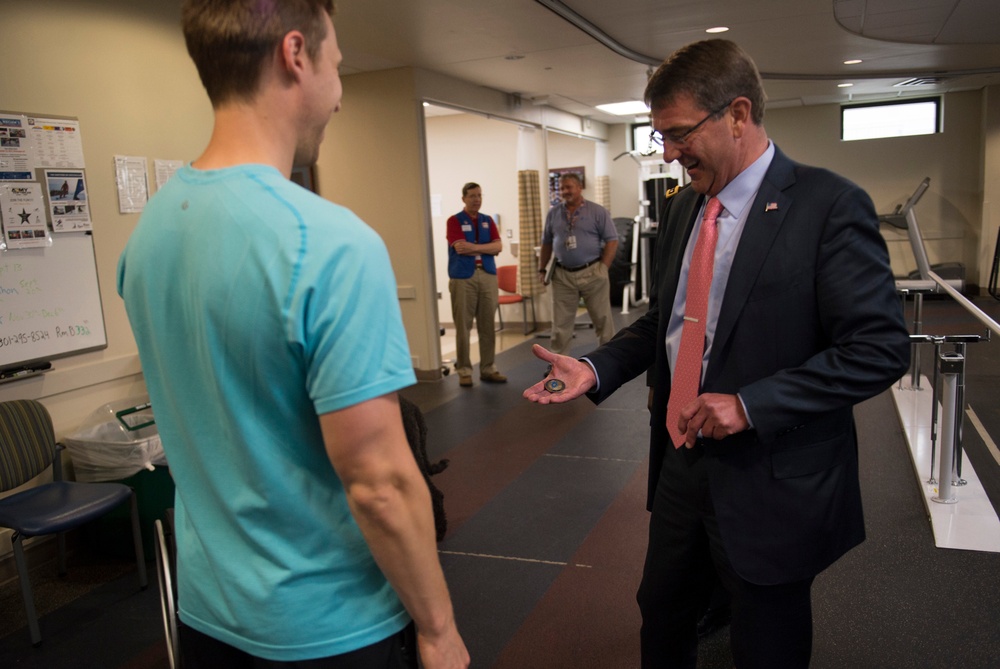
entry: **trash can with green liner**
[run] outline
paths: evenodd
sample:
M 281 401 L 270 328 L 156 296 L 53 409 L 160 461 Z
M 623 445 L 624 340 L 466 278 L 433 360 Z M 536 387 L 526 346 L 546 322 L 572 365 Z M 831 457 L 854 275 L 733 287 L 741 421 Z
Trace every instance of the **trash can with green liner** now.
M 76 480 L 85 482 L 114 481 L 130 486 L 135 490 L 144 548 L 148 559 L 154 554 L 154 521 L 163 518 L 166 510 L 174 506 L 174 485 L 167 468 L 152 409 L 147 397 L 135 397 L 104 405 L 91 414 L 79 431 L 62 439 L 69 452 Z M 86 535 L 94 551 L 107 556 L 127 558 L 134 555 L 129 505 L 123 505 L 87 526 Z

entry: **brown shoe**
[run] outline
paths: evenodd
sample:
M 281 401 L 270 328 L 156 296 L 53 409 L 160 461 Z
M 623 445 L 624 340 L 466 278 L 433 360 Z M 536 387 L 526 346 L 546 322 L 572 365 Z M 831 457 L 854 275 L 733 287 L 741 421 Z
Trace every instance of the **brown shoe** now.
M 469 375 L 459 375 L 459 385 L 462 387 L 472 387 L 473 383 L 472 377 Z
M 507 377 L 503 375 L 498 372 L 494 371 L 487 374 L 484 374 L 480 377 L 483 382 L 492 383 L 507 383 Z

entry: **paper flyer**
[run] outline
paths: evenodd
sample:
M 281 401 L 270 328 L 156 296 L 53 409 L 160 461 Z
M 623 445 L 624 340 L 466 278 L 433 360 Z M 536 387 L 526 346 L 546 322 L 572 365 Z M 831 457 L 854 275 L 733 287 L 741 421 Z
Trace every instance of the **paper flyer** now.
M 27 119 L 24 115 L 8 114 L 0 114 L 0 180 L 7 181 L 30 181 L 34 179 L 35 158 L 27 128 Z
M 154 167 L 157 192 L 166 183 L 173 174 L 185 164 L 184 161 L 178 160 L 154 159 Z
M 75 232 L 92 230 L 92 222 L 90 214 L 84 170 L 45 170 L 45 178 L 48 194 L 53 233 Z
M 0 213 L 2 217 L 4 238 L 3 245 L 8 249 L 42 247 L 50 244 L 47 228 L 44 203 L 41 186 L 38 182 L 0 183 Z
M 120 213 L 141 213 L 148 199 L 148 180 L 146 159 L 142 157 L 116 155 L 114 159 L 115 163 L 116 181 L 118 192 Z
M 36 168 L 77 168 L 81 169 L 85 167 L 79 121 L 38 117 L 27 117 L 27 128 L 35 153 Z

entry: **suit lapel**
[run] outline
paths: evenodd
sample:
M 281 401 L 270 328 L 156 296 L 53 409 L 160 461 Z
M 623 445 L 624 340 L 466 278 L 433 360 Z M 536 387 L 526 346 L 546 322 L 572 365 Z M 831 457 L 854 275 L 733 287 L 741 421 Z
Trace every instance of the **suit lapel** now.
M 722 363 L 716 353 L 724 349 L 781 227 L 784 223 L 793 201 L 792 196 L 784 191 L 794 184 L 793 163 L 775 146 L 775 155 L 754 200 L 740 239 L 730 272 L 717 323 L 706 378 L 711 378 L 717 367 Z

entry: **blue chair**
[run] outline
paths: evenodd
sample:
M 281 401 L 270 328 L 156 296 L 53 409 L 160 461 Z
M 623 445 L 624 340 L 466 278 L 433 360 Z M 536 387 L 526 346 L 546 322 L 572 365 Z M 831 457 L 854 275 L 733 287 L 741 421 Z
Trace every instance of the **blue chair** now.
M 65 539 L 63 533 L 104 515 L 125 502 L 130 500 L 133 536 L 141 589 L 148 585 L 135 492 L 125 485 L 117 483 L 81 483 L 62 480 L 60 451 L 63 447 L 56 443 L 50 415 L 42 404 L 33 400 L 14 400 L 0 403 L 0 493 L 19 487 L 40 474 L 51 465 L 53 469 L 53 482 L 33 487 L 0 499 L 0 527 L 14 530 L 11 538 L 32 644 L 36 646 L 42 641 L 22 544 L 24 537 L 57 534 L 59 575 L 66 574 Z

